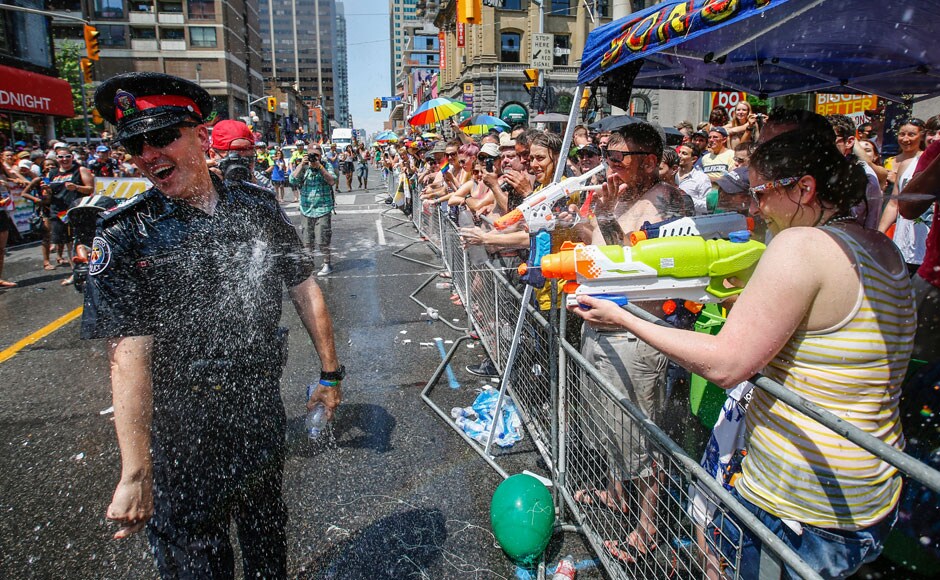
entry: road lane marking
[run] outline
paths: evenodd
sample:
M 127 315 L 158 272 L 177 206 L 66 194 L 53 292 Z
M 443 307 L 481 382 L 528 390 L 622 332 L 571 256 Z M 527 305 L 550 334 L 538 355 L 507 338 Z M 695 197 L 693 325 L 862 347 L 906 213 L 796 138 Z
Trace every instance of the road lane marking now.
M 0 364 L 15 356 L 21 350 L 39 341 L 77 318 L 81 316 L 83 308 L 80 306 L 35 332 L 20 340 L 4 350 L 0 351 Z
M 383 246 L 387 244 L 385 236 L 382 222 L 381 218 L 375 221 L 377 231 L 378 239 L 379 244 Z

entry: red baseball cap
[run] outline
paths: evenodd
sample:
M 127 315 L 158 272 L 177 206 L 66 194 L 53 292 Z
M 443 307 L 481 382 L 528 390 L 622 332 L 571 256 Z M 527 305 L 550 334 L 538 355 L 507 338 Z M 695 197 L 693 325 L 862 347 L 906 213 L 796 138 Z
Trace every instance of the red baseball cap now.
M 254 138 L 250 128 L 243 122 L 232 120 L 224 120 L 217 123 L 213 126 L 210 145 L 213 149 L 226 151 L 232 149 L 232 142 L 236 140 L 246 140 L 248 144 L 234 149 L 254 149 Z

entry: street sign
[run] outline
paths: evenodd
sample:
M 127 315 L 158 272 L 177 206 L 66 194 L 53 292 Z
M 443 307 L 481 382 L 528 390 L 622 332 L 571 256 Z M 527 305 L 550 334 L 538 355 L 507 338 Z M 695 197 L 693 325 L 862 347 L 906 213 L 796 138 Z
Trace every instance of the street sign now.
M 531 67 L 542 70 L 553 70 L 554 34 L 549 34 L 535 33 L 530 35 L 532 39 L 531 56 Z
M 391 96 L 387 97 L 381 97 L 381 100 L 386 102 L 395 101 L 401 101 L 403 97 L 399 96 Z

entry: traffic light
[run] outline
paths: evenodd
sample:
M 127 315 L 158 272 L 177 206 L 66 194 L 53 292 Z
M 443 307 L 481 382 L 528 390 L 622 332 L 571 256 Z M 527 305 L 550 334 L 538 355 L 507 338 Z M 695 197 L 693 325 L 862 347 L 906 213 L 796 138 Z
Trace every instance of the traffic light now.
M 538 85 L 539 78 L 540 72 L 538 69 L 524 69 L 524 74 L 526 81 L 524 84 L 525 90 L 530 93 L 532 89 Z
M 277 102 L 276 97 L 270 96 L 272 97 L 267 97 L 267 108 L 268 112 L 272 113 L 276 112 Z
M 84 83 L 89 84 L 93 83 L 93 62 L 89 59 L 84 57 L 80 59 L 80 67 L 82 71 L 83 75 Z
M 99 40 L 100 32 L 93 26 L 86 24 L 84 24 L 83 34 L 86 48 L 87 58 L 95 61 L 99 60 L 99 54 L 100 50 L 99 45 Z
M 383 103 L 381 98 L 374 98 L 374 111 L 376 112 L 380 112 L 382 108 Z
M 456 9 L 457 15 L 457 22 L 464 24 L 482 24 L 482 0 L 457 0 L 457 5 Z
M 590 87 L 586 87 L 582 92 L 582 96 L 580 102 L 580 108 L 583 112 L 587 108 L 589 103 L 592 90 Z

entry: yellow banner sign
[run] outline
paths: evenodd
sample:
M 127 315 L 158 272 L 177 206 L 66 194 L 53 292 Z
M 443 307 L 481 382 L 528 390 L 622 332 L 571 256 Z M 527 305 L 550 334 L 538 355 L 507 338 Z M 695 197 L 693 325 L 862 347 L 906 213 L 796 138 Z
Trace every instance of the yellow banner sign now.
M 877 96 L 868 95 L 821 94 L 816 94 L 816 104 L 815 111 L 822 115 L 840 114 L 847 115 L 863 114 L 867 110 L 873 110 L 877 108 Z
M 148 180 L 144 178 L 105 178 L 99 177 L 95 179 L 95 194 L 107 196 L 118 199 L 128 199 L 145 191 L 152 187 L 152 183 Z

